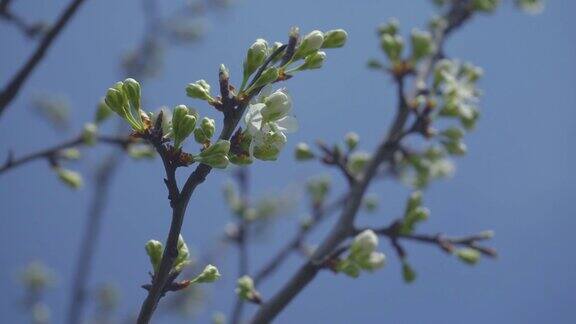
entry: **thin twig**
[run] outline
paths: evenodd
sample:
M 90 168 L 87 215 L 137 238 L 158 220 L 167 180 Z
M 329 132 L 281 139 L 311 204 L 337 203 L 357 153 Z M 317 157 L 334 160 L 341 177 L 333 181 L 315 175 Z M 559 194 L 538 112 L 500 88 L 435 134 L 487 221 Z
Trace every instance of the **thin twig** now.
M 52 147 L 40 150 L 41 151 L 34 152 L 19 158 L 14 158 L 11 152 L 3 165 L 0 166 L 0 175 L 8 171 L 33 161 L 41 159 L 46 159 L 48 160 L 57 159 L 59 154 L 65 149 L 79 146 L 86 145 L 81 135 L 77 137 L 63 142 Z M 135 142 L 135 139 L 128 137 L 101 135 L 96 138 L 97 143 L 108 144 L 124 148 L 130 144 Z
M 249 222 L 245 216 L 246 215 L 242 215 L 238 225 L 238 235 L 235 241 L 237 244 L 239 252 L 238 259 L 238 277 L 240 277 L 249 274 L 249 258 L 247 240 L 249 236 Z M 247 167 L 241 167 L 236 176 L 244 210 L 249 207 L 249 176 Z M 241 320 L 242 314 L 244 307 L 244 300 L 237 296 L 232 313 L 231 320 L 231 324 L 238 324 Z
M 40 62 L 53 42 L 63 29 L 80 6 L 86 0 L 72 0 L 64 10 L 59 18 L 52 28 L 49 30 L 39 44 L 36 50 L 20 70 L 13 77 L 6 87 L 2 91 L 0 94 L 0 117 L 9 104 L 17 95 L 20 89 L 31 73 Z

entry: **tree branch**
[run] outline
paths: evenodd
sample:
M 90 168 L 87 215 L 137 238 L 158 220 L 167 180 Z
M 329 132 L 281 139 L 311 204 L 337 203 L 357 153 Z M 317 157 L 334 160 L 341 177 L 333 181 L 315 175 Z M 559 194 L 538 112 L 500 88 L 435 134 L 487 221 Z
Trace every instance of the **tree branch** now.
M 0 94 L 0 117 L 9 104 L 17 95 L 20 89 L 31 73 L 40 62 L 53 42 L 63 29 L 80 6 L 86 0 L 72 0 L 64 10 L 59 18 L 52 28 L 51 27 L 39 44 L 35 51 L 25 64 L 13 77 L 6 87 L 2 91 Z
M 7 159 L 4 164 L 0 166 L 0 175 L 10 170 L 39 159 L 44 159 L 51 160 L 56 159 L 62 150 L 78 146 L 86 145 L 81 135 L 77 137 L 56 145 L 52 147 L 35 152 L 29 154 L 17 159 L 14 158 L 11 152 L 9 154 Z M 135 139 L 129 137 L 113 136 L 101 135 L 96 138 L 98 143 L 108 144 L 118 146 L 124 148 L 130 144 L 135 143 Z
M 170 273 L 174 262 L 177 256 L 177 245 L 187 206 L 192 195 L 197 186 L 203 183 L 212 169 L 211 167 L 205 164 L 199 164 L 187 179 L 177 199 L 172 203 L 172 219 L 169 232 L 168 237 L 165 243 L 165 248 L 159 269 L 153 280 L 152 285 L 142 306 L 138 318 L 137 324 L 144 324 L 149 322 L 157 306 L 159 301 L 165 293 L 166 289 L 170 284 Z M 261 87 L 247 94 L 240 101 L 236 100 L 232 101 L 221 109 L 224 115 L 224 119 L 223 128 L 217 140 L 229 140 L 240 121 L 250 101 L 261 89 Z M 256 73 L 252 83 L 285 48 L 287 46 L 281 46 L 267 59 Z M 167 180 L 170 181 L 170 175 Z
M 354 220 L 365 193 L 372 179 L 376 175 L 381 164 L 391 158 L 398 149 L 400 142 L 406 134 L 404 130 L 410 112 L 404 91 L 404 76 L 396 77 L 398 92 L 398 109 L 390 130 L 379 146 L 360 179 L 351 187 L 348 199 L 337 223 L 328 236 L 321 244 L 311 257 L 280 290 L 280 291 L 261 307 L 252 319 L 251 324 L 270 323 L 292 300 L 298 294 L 313 280 L 323 265 L 323 261 L 354 231 Z M 442 47 L 446 35 L 472 16 L 470 1 L 461 0 L 453 2 L 451 9 L 446 16 L 448 23 L 447 27 L 433 38 L 437 49 L 428 61 L 424 62 L 416 77 L 416 88 L 423 88 L 436 61 L 441 57 Z

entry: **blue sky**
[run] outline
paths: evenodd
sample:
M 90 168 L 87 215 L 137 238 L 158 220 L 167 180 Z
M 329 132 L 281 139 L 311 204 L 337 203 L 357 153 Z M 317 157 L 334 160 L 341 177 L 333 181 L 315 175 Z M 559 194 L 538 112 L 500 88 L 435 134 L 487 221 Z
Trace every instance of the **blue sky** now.
M 576 83 L 575 1 L 549 1 L 543 15 L 529 16 L 514 10 L 508 0 L 494 16 L 477 17 L 448 42 L 447 54 L 484 67 L 482 115 L 476 131 L 466 139 L 470 154 L 457 160 L 458 169 L 454 179 L 435 183 L 425 192 L 425 203 L 433 213 L 421 231 L 464 234 L 492 228 L 497 232 L 493 244 L 501 252 L 498 260 L 484 260 L 476 267 L 467 267 L 433 247 L 407 244 L 411 262 L 420 276 L 411 286 L 402 283 L 398 261 L 387 244 L 380 244 L 389 257 L 387 268 L 356 280 L 323 272 L 278 318 L 278 323 L 377 323 L 486 323 L 573 323 L 576 319 L 573 309 L 576 286 L 576 261 L 573 256 L 575 218 L 572 202 L 575 193 Z M 245 49 L 258 37 L 283 41 L 290 26 L 297 25 L 303 30 L 345 28 L 350 40 L 344 49 L 330 51 L 324 69 L 304 74 L 286 84 L 292 94 L 300 128 L 277 163 L 256 162 L 252 168 L 254 196 L 298 186 L 311 175 L 329 172 L 316 164 L 295 164 L 290 153 L 297 141 L 338 140 L 350 129 L 359 132 L 364 150 L 375 147 L 394 111 L 394 86 L 386 76 L 365 69 L 367 58 L 382 57 L 374 31 L 377 25 L 391 17 L 398 17 L 405 32 L 424 23 L 434 12 L 428 1 L 235 1 L 232 7 L 207 14 L 205 39 L 193 45 L 167 48 L 162 75 L 146 83 L 143 92 L 151 111 L 160 105 L 193 104 L 205 115 L 216 117 L 216 112 L 185 97 L 184 86 L 202 77 L 215 85 L 219 63 L 228 65 L 233 79 L 238 83 Z M 139 1 L 105 1 L 87 1 L 0 120 L 0 159 L 12 148 L 16 154 L 32 151 L 72 136 L 93 114 L 95 104 L 109 86 L 119 79 L 118 62 L 122 54 L 140 41 L 143 25 Z M 17 280 L 18 271 L 33 259 L 41 260 L 58 271 L 57 285 L 46 294 L 56 324 L 63 321 L 74 264 L 91 193 L 90 185 L 76 193 L 62 186 L 44 162 L 33 163 L 3 176 L 0 180 L 1 225 L 0 230 L 0 291 L 0 318 L 7 323 L 21 323 L 26 319 L 17 303 L 23 294 Z M 112 282 L 121 289 L 121 316 L 136 311 L 145 295 L 139 285 L 147 281 L 148 262 L 142 246 L 149 238 L 164 239 L 169 225 L 169 210 L 159 161 L 139 162 L 125 159 L 115 179 L 89 286 Z M 231 217 L 221 202 L 221 187 L 230 174 L 215 171 L 192 199 L 183 232 L 190 245 L 200 252 L 211 244 Z M 72 105 L 72 130 L 67 134 L 56 133 L 30 110 L 30 97 L 45 92 L 66 95 Z M 35 44 L 4 23 L 0 27 L 1 52 L 0 75 L 4 83 L 32 51 Z M 400 213 L 408 189 L 396 183 L 383 182 L 370 190 L 381 198 L 381 211 L 374 215 L 360 215 L 361 223 L 386 224 Z M 294 228 L 303 208 L 278 221 L 264 242 L 256 242 L 250 247 L 254 264 L 259 265 L 288 238 L 286 229 Z M 229 312 L 236 272 L 234 250 L 229 248 L 226 261 L 219 262 L 224 277 L 211 294 L 211 309 Z M 50 18 L 57 14 L 66 2 L 16 2 L 15 9 L 31 18 Z M 293 256 L 275 278 L 259 288 L 264 297 L 270 296 L 303 261 Z M 89 185 L 93 168 L 107 148 L 86 151 L 84 161 L 70 167 L 83 172 Z M 315 233 L 309 243 L 318 243 L 326 232 L 324 227 Z M 179 318 L 161 317 L 158 322 L 183 322 Z M 177 4 L 166 4 L 161 10 L 168 14 Z M 210 312 L 200 313 L 199 322 L 206 322 Z M 111 124 L 103 132 L 114 130 Z

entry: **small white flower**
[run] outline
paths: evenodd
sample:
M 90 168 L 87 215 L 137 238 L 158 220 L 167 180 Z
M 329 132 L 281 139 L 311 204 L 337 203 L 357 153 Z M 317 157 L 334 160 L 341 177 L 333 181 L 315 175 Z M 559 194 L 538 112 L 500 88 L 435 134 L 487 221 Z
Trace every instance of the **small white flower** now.
M 373 230 L 367 229 L 369 230 L 365 230 L 356 236 L 353 242 L 351 247 L 352 253 L 369 254 L 375 251 L 378 245 L 378 238 Z

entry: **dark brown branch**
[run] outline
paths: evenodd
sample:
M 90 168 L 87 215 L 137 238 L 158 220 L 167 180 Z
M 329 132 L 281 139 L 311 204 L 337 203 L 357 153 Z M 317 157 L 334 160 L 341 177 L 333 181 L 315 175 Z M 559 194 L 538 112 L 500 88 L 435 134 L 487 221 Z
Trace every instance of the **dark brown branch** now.
M 41 61 L 49 48 L 60 33 L 80 6 L 86 0 L 72 0 L 64 10 L 54 25 L 53 25 L 40 42 L 36 50 L 28 60 L 5 87 L 0 94 L 0 117 L 9 104 L 17 95 L 20 89 L 35 68 Z
M 148 291 L 148 295 L 143 303 L 139 314 L 137 323 L 142 324 L 149 323 L 160 299 L 164 296 L 167 287 L 171 284 L 170 277 L 172 266 L 177 256 L 177 245 L 187 206 L 192 195 L 197 186 L 203 183 L 213 168 L 205 164 L 199 164 L 193 173 L 188 177 L 177 198 L 172 204 L 172 219 L 169 232 L 161 262 L 158 272 L 155 276 L 152 285 Z M 224 123 L 223 128 L 218 138 L 220 140 L 229 140 L 237 127 L 252 97 L 256 95 L 261 89 L 255 89 L 238 100 L 232 101 L 229 107 L 223 107 L 222 110 L 224 114 Z M 254 77 L 252 84 L 263 71 L 274 59 L 278 55 L 284 50 L 285 46 L 281 46 L 263 64 Z M 167 181 L 171 181 L 169 175 Z
M 59 158 L 59 154 L 63 150 L 69 148 L 85 145 L 82 135 L 49 148 L 41 150 L 37 152 L 31 153 L 20 158 L 14 158 L 10 152 L 4 164 L 0 168 L 0 175 L 10 170 L 36 160 L 43 159 L 51 160 Z M 101 135 L 96 138 L 97 142 L 100 143 L 119 146 L 124 148 L 136 140 L 129 137 L 111 136 Z
M 25 36 L 29 38 L 33 38 L 41 34 L 44 28 L 44 24 L 40 22 L 34 23 L 29 23 L 23 18 L 12 11 L 10 9 L 11 0 L 2 0 L 0 3 L 0 18 L 12 23 L 15 27 L 19 29 Z

